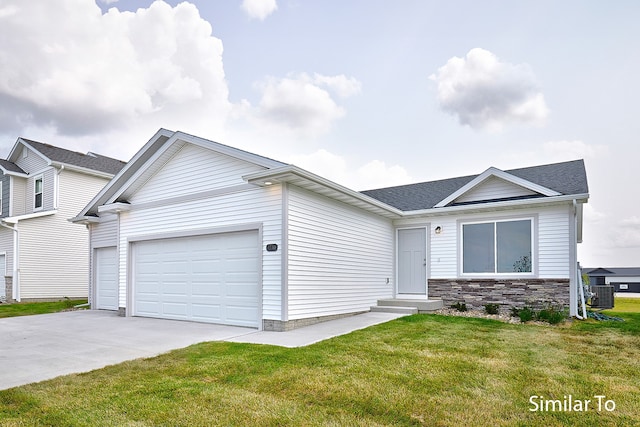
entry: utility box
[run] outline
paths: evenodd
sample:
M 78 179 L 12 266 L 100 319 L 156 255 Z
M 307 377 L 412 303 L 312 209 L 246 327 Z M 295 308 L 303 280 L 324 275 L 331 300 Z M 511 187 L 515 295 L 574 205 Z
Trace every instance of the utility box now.
M 615 287 L 612 285 L 594 285 L 590 287 L 593 294 L 591 298 L 591 302 L 590 306 L 593 308 L 604 309 L 610 309 L 614 307 L 614 295 Z

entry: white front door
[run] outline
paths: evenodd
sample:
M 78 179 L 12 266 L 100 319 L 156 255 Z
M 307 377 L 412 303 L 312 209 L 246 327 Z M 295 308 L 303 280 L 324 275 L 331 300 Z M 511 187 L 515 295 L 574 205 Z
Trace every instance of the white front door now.
M 416 228 L 414 229 L 399 229 L 397 246 L 398 250 L 397 272 L 398 276 L 398 295 L 419 295 L 426 296 L 426 228 Z

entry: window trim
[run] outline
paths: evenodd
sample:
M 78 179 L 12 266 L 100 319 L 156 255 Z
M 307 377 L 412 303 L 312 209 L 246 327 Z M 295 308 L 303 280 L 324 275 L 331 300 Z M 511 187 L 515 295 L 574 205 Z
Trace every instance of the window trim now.
M 33 210 L 36 211 L 40 211 L 44 209 L 44 180 L 43 175 L 39 175 L 35 177 L 33 187 Z M 41 180 L 41 190 L 39 194 L 37 191 L 37 182 Z M 41 198 L 40 202 L 40 206 L 37 206 L 37 195 L 40 194 Z
M 536 215 L 526 215 L 526 216 L 495 218 L 486 218 L 474 220 L 469 220 L 459 221 L 458 227 L 459 233 L 459 243 L 458 276 L 462 278 L 469 278 L 473 277 L 482 278 L 490 278 L 497 277 L 502 279 L 510 277 L 525 278 L 537 277 L 538 272 L 537 259 L 537 236 L 536 232 L 537 226 L 537 219 Z M 502 222 L 509 222 L 526 221 L 530 221 L 531 241 L 531 272 L 497 272 L 498 267 L 497 244 L 497 229 L 496 224 Z M 469 225 L 471 224 L 494 224 L 494 272 L 474 272 L 464 273 L 464 225 Z

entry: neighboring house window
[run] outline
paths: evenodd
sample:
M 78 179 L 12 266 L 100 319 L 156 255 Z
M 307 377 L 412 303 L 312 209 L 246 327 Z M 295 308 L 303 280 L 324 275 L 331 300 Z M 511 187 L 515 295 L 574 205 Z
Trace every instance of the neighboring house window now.
M 3 193 L 2 189 L 3 187 L 3 183 L 4 182 L 0 181 L 0 216 L 3 212 L 3 208 L 2 210 L 3 202 Z
M 522 220 L 515 220 L 462 224 L 462 239 L 463 251 L 462 270 L 464 274 L 473 273 L 532 273 L 532 255 L 533 251 L 532 244 L 532 220 L 527 218 Z
M 35 180 L 34 187 L 34 208 L 37 209 L 42 209 L 43 205 L 43 179 L 44 178 L 40 177 Z

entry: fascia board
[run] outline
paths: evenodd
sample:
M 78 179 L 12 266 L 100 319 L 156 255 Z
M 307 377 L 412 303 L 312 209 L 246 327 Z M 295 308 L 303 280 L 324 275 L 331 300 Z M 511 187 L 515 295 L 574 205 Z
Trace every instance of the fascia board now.
M 81 173 L 98 177 L 103 178 L 111 179 L 114 175 L 106 172 L 102 172 L 94 169 L 86 168 L 61 162 L 52 162 L 51 165 L 59 169 L 69 170 Z
M 370 197 L 312 173 L 293 165 L 289 165 L 281 167 L 249 174 L 242 177 L 246 182 L 264 186 L 264 181 L 271 180 L 281 182 L 289 181 L 289 177 L 295 176 L 342 194 L 388 212 L 393 215 L 399 217 L 403 217 L 403 211 Z
M 204 148 L 213 150 L 222 154 L 255 164 L 267 168 L 275 168 L 282 167 L 284 163 L 242 150 L 213 141 L 192 135 L 179 131 L 174 134 L 176 138 L 181 140 Z
M 491 166 L 490 168 L 456 191 L 435 205 L 434 208 L 440 208 L 445 207 L 464 194 L 476 187 L 490 177 L 496 177 L 502 179 L 540 194 L 551 197 L 562 195 L 555 191 L 527 180 L 518 177 Z
M 57 210 L 49 210 L 51 211 L 46 211 L 27 214 L 18 216 L 10 217 L 6 217 L 1 219 L 2 222 L 12 224 L 18 223 L 20 221 L 47 216 L 53 215 L 57 213 Z
M 94 208 L 97 212 L 97 205 L 103 201 L 109 203 L 113 197 L 110 193 L 115 192 L 122 189 L 127 183 L 118 185 L 117 184 L 123 177 L 136 171 L 136 168 L 139 168 L 143 165 L 138 165 L 139 160 L 148 150 L 152 149 L 157 140 L 162 137 L 166 137 L 170 139 L 175 132 L 162 128 L 161 127 L 154 135 L 131 159 L 109 182 L 85 207 L 77 217 L 83 217 Z M 106 196 L 108 200 L 104 200 Z
M 588 193 L 582 194 L 564 195 L 541 198 L 502 201 L 455 206 L 447 206 L 439 208 L 434 208 L 421 210 L 407 211 L 403 212 L 405 217 L 439 216 L 454 213 L 474 212 L 481 211 L 487 211 L 501 209 L 519 208 L 531 206 L 539 206 L 565 202 L 570 202 L 574 200 L 578 203 L 585 203 L 589 197 Z

